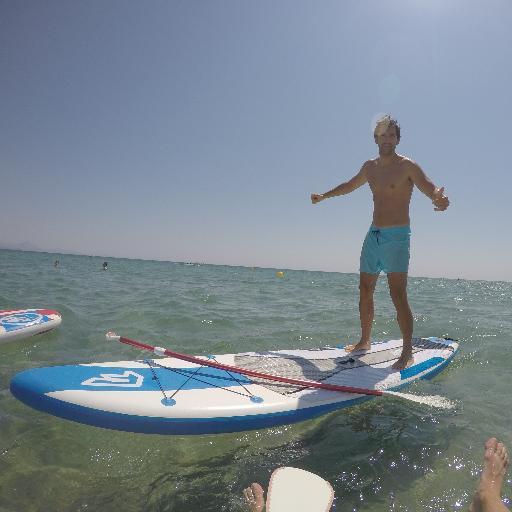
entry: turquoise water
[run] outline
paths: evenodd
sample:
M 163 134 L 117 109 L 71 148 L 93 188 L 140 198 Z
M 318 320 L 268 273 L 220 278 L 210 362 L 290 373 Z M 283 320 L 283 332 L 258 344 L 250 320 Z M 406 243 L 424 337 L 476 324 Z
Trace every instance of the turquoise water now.
M 0 309 L 39 307 L 58 309 L 63 316 L 63 325 L 49 334 L 0 345 L 0 512 L 63 511 L 242 511 L 241 490 L 254 480 L 266 484 L 273 469 L 284 464 L 313 471 L 333 483 L 337 511 L 425 511 L 466 510 L 477 479 L 485 440 L 493 434 L 512 447 L 511 379 L 512 353 L 512 283 L 410 278 L 409 291 L 417 336 L 448 335 L 461 341 L 461 350 L 452 364 L 433 380 L 416 383 L 408 392 L 445 395 L 457 404 L 454 410 L 435 410 L 403 400 L 376 399 L 357 407 L 294 425 L 258 431 L 214 436 L 172 437 L 115 432 L 73 423 L 32 410 L 9 395 L 9 381 L 15 373 L 27 368 L 69 363 L 144 358 L 148 355 L 128 346 L 104 341 L 105 332 L 112 329 L 125 336 L 195 354 L 221 353 L 284 348 L 310 348 L 357 340 L 359 329 L 357 305 L 358 275 L 346 274 L 188 264 L 108 258 L 108 272 L 101 269 L 104 258 L 1 250 L 0 255 Z M 376 292 L 375 340 L 400 337 L 385 280 L 381 277 Z M 505 496 L 512 496 L 511 479 L 505 485 Z M 276 270 L 284 271 L 284 278 L 276 278 Z M 60 267 L 52 266 L 59 257 Z

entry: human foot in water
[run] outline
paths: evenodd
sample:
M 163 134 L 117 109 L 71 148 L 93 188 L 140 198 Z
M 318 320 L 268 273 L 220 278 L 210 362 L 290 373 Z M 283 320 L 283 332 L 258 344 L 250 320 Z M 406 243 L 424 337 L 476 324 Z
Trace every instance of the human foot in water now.
M 260 484 L 256 483 L 252 483 L 250 487 L 246 488 L 243 492 L 249 512 L 262 512 L 265 506 L 264 497 L 264 493 L 263 489 Z
M 505 446 L 495 438 L 490 438 L 485 444 L 484 462 L 480 480 L 470 507 L 470 512 L 508 512 L 508 508 L 501 502 L 501 492 L 505 474 L 509 461 L 507 451 Z

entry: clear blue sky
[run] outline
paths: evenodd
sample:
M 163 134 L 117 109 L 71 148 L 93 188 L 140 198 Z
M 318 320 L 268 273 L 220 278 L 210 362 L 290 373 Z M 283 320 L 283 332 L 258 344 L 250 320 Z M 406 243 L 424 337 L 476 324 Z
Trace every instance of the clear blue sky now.
M 411 211 L 413 234 L 410 275 L 512 281 L 512 171 L 509 154 L 512 118 L 512 2 L 508 0 L 308 0 L 52 1 L 1 0 L 0 7 L 0 246 L 14 247 L 27 242 L 40 249 L 99 255 L 283 268 L 357 272 L 361 242 L 370 223 L 372 202 L 368 187 L 312 207 L 309 193 L 326 191 L 355 174 L 365 160 L 377 154 L 371 131 L 372 120 L 380 113 L 391 112 L 402 124 L 402 142 L 397 150 L 417 161 L 437 185 L 444 186 L 452 204 L 447 213 L 434 212 L 428 199 L 415 191 Z

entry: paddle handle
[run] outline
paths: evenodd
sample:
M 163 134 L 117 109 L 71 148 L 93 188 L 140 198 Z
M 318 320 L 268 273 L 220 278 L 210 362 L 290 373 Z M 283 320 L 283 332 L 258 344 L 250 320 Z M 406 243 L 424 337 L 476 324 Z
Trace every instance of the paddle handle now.
M 383 396 L 384 392 L 379 390 L 337 385 L 315 381 L 291 378 L 269 374 L 248 369 L 224 364 L 194 356 L 180 353 L 127 338 L 109 331 L 106 335 L 107 340 L 112 341 L 116 341 L 145 350 L 150 351 L 159 356 L 167 356 L 171 357 L 195 364 L 206 366 L 222 370 L 241 374 L 246 376 L 299 386 L 301 387 L 322 389 L 332 391 L 349 393 L 366 395 Z

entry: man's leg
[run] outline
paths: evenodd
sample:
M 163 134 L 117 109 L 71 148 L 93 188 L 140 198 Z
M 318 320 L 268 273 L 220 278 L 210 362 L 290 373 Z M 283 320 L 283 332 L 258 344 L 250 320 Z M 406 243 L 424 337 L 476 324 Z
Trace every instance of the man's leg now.
M 371 348 L 371 333 L 374 315 L 374 299 L 373 299 L 375 287 L 378 279 L 378 274 L 373 274 L 362 272 L 360 274 L 360 286 L 359 284 L 360 294 L 359 307 L 361 327 L 361 338 L 358 344 L 352 345 L 347 345 L 345 348 L 346 351 L 367 350 Z
M 413 364 L 412 349 L 413 319 L 412 313 L 408 302 L 407 293 L 407 278 L 408 276 L 406 272 L 391 272 L 387 274 L 390 293 L 394 305 L 397 313 L 397 320 L 402 334 L 403 342 L 403 348 L 401 356 L 392 368 L 400 370 L 405 368 Z
M 496 438 L 491 438 L 485 443 L 484 462 L 479 484 L 477 488 L 472 502 L 470 506 L 470 512 L 508 512 L 508 508 L 503 503 L 501 499 L 501 494 L 504 477 L 509 461 L 507 451 L 504 445 L 498 442 Z

